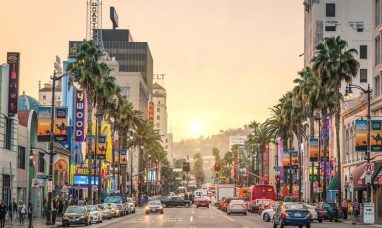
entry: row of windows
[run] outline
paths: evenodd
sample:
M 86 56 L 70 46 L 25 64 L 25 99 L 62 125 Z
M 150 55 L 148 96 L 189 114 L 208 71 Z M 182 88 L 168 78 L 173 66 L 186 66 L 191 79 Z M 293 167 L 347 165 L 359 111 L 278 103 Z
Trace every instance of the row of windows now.
M 17 168 L 21 169 L 25 169 L 26 167 L 26 148 L 21 146 L 19 146 L 18 149 L 17 164 Z M 38 172 L 45 172 L 45 164 L 44 155 L 43 153 L 39 153 L 38 156 Z M 29 161 L 29 156 L 28 159 Z
M 382 14 L 382 0 L 375 0 L 375 25 L 377 26 L 381 24 L 382 24 L 382 17 L 381 12 Z

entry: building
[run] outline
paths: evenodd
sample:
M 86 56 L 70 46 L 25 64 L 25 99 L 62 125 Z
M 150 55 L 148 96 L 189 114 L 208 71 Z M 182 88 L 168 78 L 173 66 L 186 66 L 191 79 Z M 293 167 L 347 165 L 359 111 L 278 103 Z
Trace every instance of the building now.
M 239 145 L 241 148 L 241 146 L 245 146 L 245 141 L 247 140 L 247 136 L 230 136 L 229 139 L 229 150 L 231 150 L 233 145 Z
M 334 1 L 326 0 L 305 0 L 303 4 L 305 13 L 304 18 L 305 22 L 304 29 L 304 66 L 309 66 L 315 51 L 315 47 L 327 37 L 335 37 L 339 36 L 348 42 L 348 48 L 354 48 L 359 54 L 354 56 L 360 62 L 360 67 L 358 75 L 353 79 L 352 84 L 367 89 L 367 86 L 375 81 L 373 70 L 373 45 L 374 40 L 372 36 L 374 30 L 372 16 L 372 1 L 344 0 L 338 0 Z M 342 153 L 341 157 L 343 174 L 342 177 L 342 185 L 344 189 L 344 183 L 348 183 L 352 172 L 360 162 L 360 155 L 355 152 L 353 147 L 348 146 L 350 142 L 354 140 L 353 136 L 347 135 L 354 122 L 363 111 L 357 110 L 351 110 L 354 105 L 350 105 L 345 102 L 343 105 L 343 123 L 340 123 L 341 128 L 340 133 L 341 147 Z M 329 159 L 328 166 L 329 173 L 328 177 L 334 182 L 336 181 L 335 171 L 337 168 L 337 159 L 335 135 L 335 125 L 334 118 L 328 118 L 330 135 L 329 144 Z M 312 181 L 315 182 L 304 186 L 303 192 L 306 199 L 312 199 L 316 197 L 318 190 L 316 181 Z M 305 171 L 303 175 L 305 180 L 309 178 L 309 167 L 313 166 L 318 168 L 318 162 L 310 163 L 306 152 L 303 166 Z M 328 184 L 329 191 L 333 191 L 333 198 L 335 198 L 336 184 Z M 318 137 L 318 124 L 315 124 L 315 135 L 310 137 Z M 354 92 L 358 97 L 362 92 L 354 90 Z M 346 84 L 343 81 L 341 88 L 345 89 Z M 308 144 L 303 148 L 308 151 Z M 350 156 L 352 159 L 345 158 Z M 347 198 L 350 195 L 345 194 Z M 310 190 L 314 188 L 313 192 Z
M 52 83 L 45 83 L 43 87 L 41 87 L 41 82 L 39 82 L 39 97 L 38 99 L 41 105 L 44 106 L 50 106 L 52 103 Z M 55 91 L 55 106 L 57 106 L 57 107 L 62 105 L 62 97 L 61 92 L 62 94 L 62 88 L 61 83 L 57 83 Z M 60 80 L 59 80 L 60 82 L 62 81 Z

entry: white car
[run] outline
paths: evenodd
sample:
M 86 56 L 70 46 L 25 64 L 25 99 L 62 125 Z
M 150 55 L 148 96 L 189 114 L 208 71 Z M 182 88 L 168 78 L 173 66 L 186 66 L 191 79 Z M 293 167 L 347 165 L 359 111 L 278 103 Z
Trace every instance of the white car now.
M 318 218 L 318 213 L 316 211 L 316 206 L 314 205 L 308 204 L 304 204 L 304 206 L 308 209 L 312 216 L 312 219 L 313 221 L 316 220 L 320 222 L 323 220 L 319 219 Z
M 100 209 L 95 205 L 87 205 L 86 207 L 90 214 L 91 215 L 92 223 L 102 223 L 102 213 Z
M 135 206 L 134 202 L 132 198 L 127 198 L 126 200 L 128 205 L 130 208 L 130 213 L 135 213 Z
M 275 208 L 273 207 L 268 209 L 263 210 L 261 214 L 261 218 L 266 222 L 270 222 L 272 219 L 275 213 Z

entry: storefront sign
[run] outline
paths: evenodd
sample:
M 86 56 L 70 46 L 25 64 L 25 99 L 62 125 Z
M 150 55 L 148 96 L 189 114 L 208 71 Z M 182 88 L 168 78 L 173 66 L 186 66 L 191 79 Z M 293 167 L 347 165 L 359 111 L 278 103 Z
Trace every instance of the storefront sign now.
M 56 109 L 55 107 L 55 112 L 54 131 L 54 140 L 57 142 L 66 142 L 67 140 L 67 125 L 68 119 L 67 121 L 68 115 L 68 110 L 67 108 L 57 107 Z
M 78 167 L 76 170 L 76 174 L 81 175 L 88 175 L 89 171 L 90 170 L 86 167 Z M 93 168 L 91 168 L 90 171 L 93 176 L 95 173 Z
M 99 136 L 98 139 L 96 154 L 98 159 L 105 159 L 106 157 L 107 145 L 106 140 L 106 136 Z
M 74 185 L 88 185 L 89 182 L 88 177 L 89 176 L 83 175 L 74 175 Z M 91 178 L 91 184 L 94 185 L 98 185 L 99 181 L 99 177 L 97 176 L 92 175 Z
M 365 152 L 367 148 L 367 121 L 365 120 L 356 120 L 355 123 L 355 133 L 356 143 L 355 148 L 356 152 Z
M 50 140 L 50 132 L 51 112 L 51 107 L 45 106 L 40 106 L 38 110 L 38 141 L 41 142 L 49 142 Z
M 84 134 L 85 116 L 85 95 L 83 91 L 84 90 L 76 90 L 75 99 L 75 117 L 74 126 L 75 142 L 83 142 L 85 133 Z
M 297 169 L 299 165 L 299 162 L 298 151 L 291 151 L 291 160 L 292 158 L 291 162 L 292 168 Z
M 59 159 L 55 164 L 55 170 L 59 172 L 62 172 L 67 170 L 68 169 L 68 165 L 67 161 L 63 159 Z
M 12 117 L 16 114 L 18 110 L 18 106 L 19 76 L 19 67 L 20 63 L 19 61 L 20 57 L 20 53 L 16 52 L 14 53 L 8 52 L 7 55 L 7 64 L 8 62 L 10 69 L 9 68 L 9 73 L 8 104 L 8 117 Z

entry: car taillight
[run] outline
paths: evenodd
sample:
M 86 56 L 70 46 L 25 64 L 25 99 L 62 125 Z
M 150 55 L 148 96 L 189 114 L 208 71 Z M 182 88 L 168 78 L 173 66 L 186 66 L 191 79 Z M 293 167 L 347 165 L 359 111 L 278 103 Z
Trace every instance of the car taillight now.
M 307 215 L 310 219 L 312 216 L 312 215 L 309 211 Z
M 247 205 L 245 204 L 242 206 L 245 208 L 247 208 Z
M 288 213 L 285 211 L 284 210 L 281 214 L 281 217 L 286 218 L 284 217 L 288 216 Z

